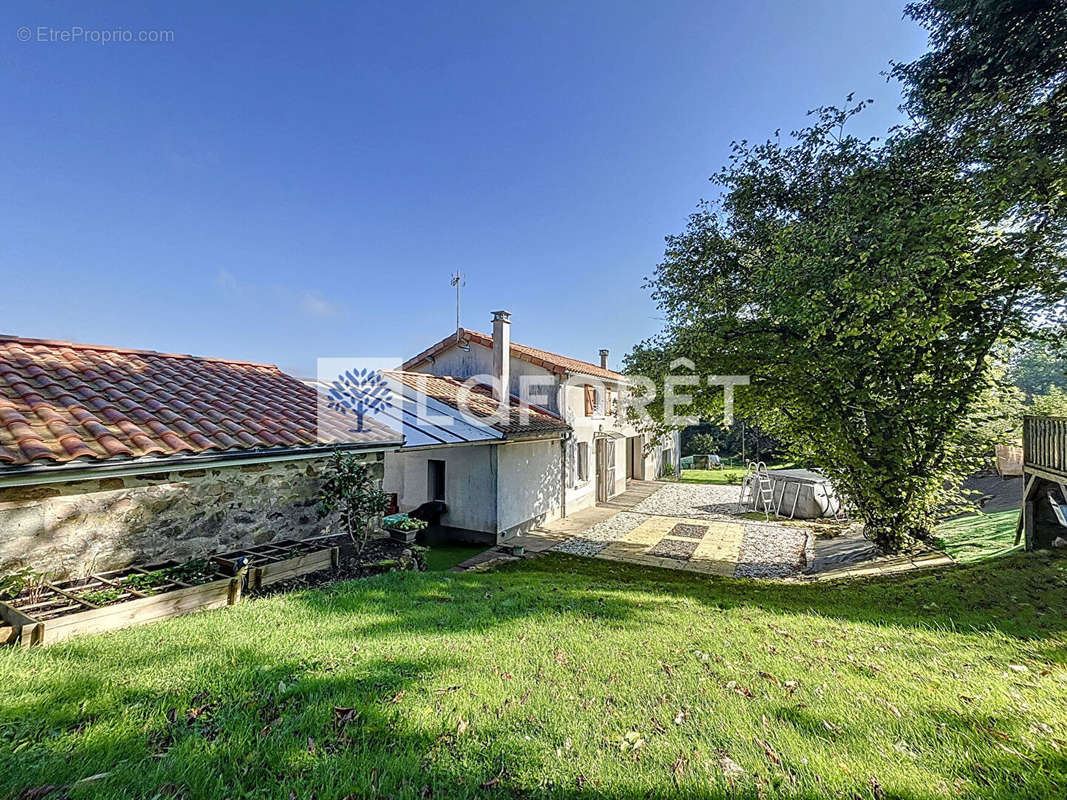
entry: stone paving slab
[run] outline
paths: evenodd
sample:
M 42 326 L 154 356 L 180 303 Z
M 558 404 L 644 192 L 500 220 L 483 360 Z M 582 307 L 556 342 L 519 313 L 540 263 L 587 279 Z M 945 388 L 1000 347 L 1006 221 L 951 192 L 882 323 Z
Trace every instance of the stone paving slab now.
M 595 557 L 624 562 L 718 575 L 733 576 L 739 556 L 744 529 L 744 524 L 722 522 L 710 523 L 706 520 L 653 516 L 626 535 L 623 539 L 611 543 Z M 679 524 L 708 529 L 700 540 L 671 534 Z M 667 549 L 692 548 L 692 553 L 687 559 L 666 556 Z
M 949 566 L 956 563 L 951 557 L 936 550 L 914 556 L 901 556 L 893 558 L 883 558 L 870 563 L 852 565 L 848 567 L 804 576 L 806 579 L 818 581 L 851 578 L 869 577 L 885 574 L 893 574 L 926 569 Z
M 666 514 L 660 511 L 687 492 L 683 485 L 642 482 L 609 503 L 581 510 L 565 518 L 554 520 L 478 555 L 453 569 L 488 568 L 509 554 L 510 545 L 523 545 L 529 558 L 568 542 L 582 542 L 583 534 L 600 525 L 588 547 L 573 548 L 572 553 L 583 556 L 717 576 L 734 577 L 743 572 L 743 577 L 785 577 L 790 580 L 821 580 L 864 577 L 951 565 L 955 562 L 949 556 L 934 550 L 892 558 L 883 557 L 849 563 L 843 543 L 837 547 L 811 547 L 816 538 L 808 531 L 801 532 L 792 527 L 789 532 L 807 535 L 809 564 L 831 567 L 835 556 L 844 557 L 837 567 L 815 574 L 799 575 L 788 560 L 777 563 L 779 545 L 772 541 L 782 535 L 775 523 L 755 523 L 720 514 L 703 494 L 696 493 Z M 696 546 L 688 559 L 666 557 L 654 549 L 663 542 L 668 549 Z M 794 548 L 791 542 L 788 551 L 801 547 L 802 535 Z M 648 518 L 628 530 L 641 517 Z M 770 552 L 764 552 L 766 544 L 771 544 Z

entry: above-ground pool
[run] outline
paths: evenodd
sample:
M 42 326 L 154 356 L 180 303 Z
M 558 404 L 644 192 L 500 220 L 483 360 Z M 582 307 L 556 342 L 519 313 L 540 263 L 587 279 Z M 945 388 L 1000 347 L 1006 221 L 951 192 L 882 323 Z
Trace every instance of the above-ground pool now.
M 804 469 L 782 469 L 780 470 L 769 470 L 765 473 L 771 484 L 772 489 L 771 512 L 787 518 L 810 519 L 828 517 L 836 518 L 842 515 L 841 501 L 830 481 L 820 473 Z M 763 511 L 757 485 L 755 489 L 756 511 Z M 755 481 L 754 476 L 747 479 Z

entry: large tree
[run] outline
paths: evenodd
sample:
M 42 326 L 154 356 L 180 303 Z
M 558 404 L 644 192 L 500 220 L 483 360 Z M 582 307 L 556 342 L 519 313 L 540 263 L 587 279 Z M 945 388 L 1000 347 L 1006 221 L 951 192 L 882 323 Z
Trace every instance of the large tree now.
M 931 532 L 935 516 L 965 466 L 961 424 L 986 387 L 990 351 L 1003 335 L 1024 333 L 1036 311 L 1063 299 L 1062 257 L 1024 229 L 987 223 L 1009 213 L 975 191 L 958 150 L 940 136 L 901 130 L 882 143 L 848 135 L 848 120 L 862 105 L 849 110 L 823 109 L 812 127 L 793 133 L 793 144 L 737 145 L 729 165 L 714 178 L 723 189 L 718 205 L 701 205 L 682 234 L 668 237 L 665 257 L 649 283 L 667 322 L 662 335 L 637 347 L 626 364 L 631 371 L 662 376 L 675 358 L 687 357 L 701 374 L 750 374 L 752 385 L 738 394 L 738 409 L 793 446 L 794 454 L 819 466 L 838 483 L 863 519 L 869 536 L 890 551 Z M 697 390 L 697 413 L 706 417 L 720 402 L 721 390 L 713 386 Z
M 1013 383 L 1028 395 L 1039 395 L 1047 393 L 1052 389 L 1067 389 L 1067 348 L 1062 343 L 1035 339 L 1027 339 L 1017 343 L 1011 351 L 1008 362 L 1008 376 Z
M 895 65 L 893 75 L 904 82 L 905 108 L 921 125 L 925 135 L 938 136 L 958 151 L 957 158 L 965 165 L 974 191 L 988 200 L 987 222 L 1012 226 L 1018 232 L 1027 232 L 1038 248 L 1062 242 L 1067 228 L 1067 2 L 1063 0 L 921 0 L 908 4 L 905 13 L 929 31 L 931 50 L 913 63 Z M 1046 320 L 1048 328 L 1059 320 Z

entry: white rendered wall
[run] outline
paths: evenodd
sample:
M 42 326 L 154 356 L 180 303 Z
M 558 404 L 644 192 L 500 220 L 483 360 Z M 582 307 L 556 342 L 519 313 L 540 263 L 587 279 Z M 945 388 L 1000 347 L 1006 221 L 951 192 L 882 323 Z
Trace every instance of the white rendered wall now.
M 560 440 L 553 439 L 545 441 L 519 442 L 497 446 L 498 482 L 498 530 L 504 538 L 560 516 Z
M 397 493 L 400 511 L 407 512 L 430 499 L 427 460 L 433 459 L 445 461 L 445 500 L 449 511 L 440 521 L 444 525 L 492 534 L 497 533 L 497 518 L 496 459 L 492 445 L 471 445 L 387 453 L 383 486 L 384 491 Z

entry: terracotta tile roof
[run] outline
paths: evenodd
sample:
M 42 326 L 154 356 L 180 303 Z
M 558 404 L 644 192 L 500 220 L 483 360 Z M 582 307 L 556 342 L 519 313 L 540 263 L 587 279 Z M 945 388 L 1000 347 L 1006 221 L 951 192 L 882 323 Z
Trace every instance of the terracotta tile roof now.
M 575 373 L 597 377 L 615 381 L 626 381 L 626 375 L 586 362 L 512 342 L 511 347 L 512 357 L 534 364 L 556 374 Z M 403 364 L 403 370 L 411 370 L 421 365 L 434 356 L 451 348 L 456 342 L 456 334 L 452 333 L 434 345 Z M 468 329 L 460 328 L 462 339 L 491 349 L 493 345 L 493 336 Z
M 570 426 L 559 417 L 544 409 L 525 403 L 514 395 L 510 396 L 508 420 L 492 419 L 497 413 L 497 401 L 493 398 L 491 388 L 483 384 L 477 384 L 467 387 L 462 380 L 452 377 L 397 371 L 388 371 L 387 375 L 408 387 L 453 408 L 464 412 L 508 436 L 561 433 L 571 431 Z
M 142 457 L 269 449 L 288 450 L 331 444 L 373 445 L 399 441 L 399 434 L 379 426 L 360 434 L 351 434 L 352 420 L 325 410 L 317 391 L 271 365 L 33 339 L 0 335 L 0 466 L 68 462 L 79 458 L 92 462 Z

